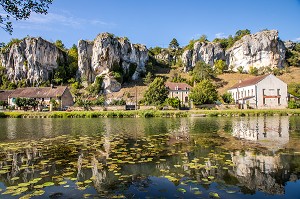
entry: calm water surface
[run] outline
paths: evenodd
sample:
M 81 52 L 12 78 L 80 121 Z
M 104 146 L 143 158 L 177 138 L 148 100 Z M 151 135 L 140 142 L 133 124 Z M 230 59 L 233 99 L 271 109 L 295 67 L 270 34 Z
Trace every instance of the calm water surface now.
M 90 119 L 0 119 L 0 198 L 300 198 L 300 117 L 275 116 L 273 117 L 253 117 L 231 118 L 222 117 L 204 118 L 112 118 Z

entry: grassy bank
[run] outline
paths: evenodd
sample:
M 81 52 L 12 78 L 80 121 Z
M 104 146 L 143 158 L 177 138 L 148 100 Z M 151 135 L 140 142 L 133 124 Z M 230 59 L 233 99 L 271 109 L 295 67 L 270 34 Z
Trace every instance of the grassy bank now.
M 173 111 L 156 111 L 152 110 L 134 111 L 84 111 L 62 112 L 22 112 L 24 111 L 16 112 L 15 111 L 9 112 L 0 112 L 0 118 L 124 118 L 143 117 L 147 118 L 148 117 L 197 117 L 208 116 L 212 117 L 217 116 L 227 116 L 231 117 L 250 116 L 268 116 L 279 115 L 283 116 L 288 115 L 300 115 L 300 109 L 286 109 L 282 110 L 202 110 L 180 111 L 177 110 Z

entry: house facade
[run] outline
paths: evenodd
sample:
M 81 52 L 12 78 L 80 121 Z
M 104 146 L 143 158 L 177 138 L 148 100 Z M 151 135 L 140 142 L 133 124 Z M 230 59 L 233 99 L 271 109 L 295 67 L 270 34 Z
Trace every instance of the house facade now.
M 168 97 L 171 98 L 178 98 L 180 101 L 182 105 L 188 106 L 189 104 L 189 94 L 192 87 L 189 85 L 185 83 L 178 83 L 170 82 L 166 82 L 165 85 L 169 91 L 169 93 Z
M 12 106 L 17 104 L 15 104 L 16 97 L 17 98 L 32 98 L 38 101 L 40 105 L 50 105 L 50 100 L 53 99 L 59 104 L 61 109 L 62 108 L 67 106 L 71 106 L 74 104 L 72 95 L 71 95 L 70 91 L 67 86 L 59 86 L 55 87 L 51 86 L 53 87 L 33 87 L 19 88 L 13 91 L 8 97 L 8 104 Z
M 248 108 L 263 109 L 279 109 L 286 108 L 288 104 L 287 84 L 282 81 L 273 75 L 269 74 L 267 75 L 261 76 L 250 79 L 243 81 L 241 81 L 233 86 L 228 91 L 232 96 L 236 104 L 239 104 L 239 107 L 244 109 Z

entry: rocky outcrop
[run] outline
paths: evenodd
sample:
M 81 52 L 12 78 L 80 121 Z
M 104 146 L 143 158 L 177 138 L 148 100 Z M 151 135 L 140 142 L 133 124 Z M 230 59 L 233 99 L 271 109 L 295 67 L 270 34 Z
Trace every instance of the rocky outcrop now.
M 274 67 L 282 68 L 284 67 L 285 57 L 286 50 L 283 42 L 279 39 L 278 35 L 278 31 L 274 30 L 264 31 L 251 35 L 246 35 L 239 40 L 240 41 L 235 42 L 234 46 L 226 51 L 227 62 L 228 66 L 230 66 L 234 69 L 238 68 L 239 66 L 243 66 L 245 71 L 248 71 L 251 66 L 258 68 L 263 67 L 267 67 L 276 68 Z
M 138 44 L 132 44 L 125 38 L 119 38 L 115 37 L 111 34 L 107 33 L 103 33 L 98 35 L 96 39 L 92 42 L 80 40 L 78 44 L 79 72 L 79 76 L 84 80 L 86 80 L 90 83 L 94 82 L 96 76 L 100 75 L 104 76 L 104 82 L 112 82 L 107 79 L 111 79 L 113 76 L 110 74 L 113 72 L 117 72 L 121 74 L 123 79 L 134 80 L 138 79 L 141 73 L 147 72 L 145 66 L 148 59 L 148 51 L 146 46 Z M 109 87 L 109 85 L 105 85 L 104 87 Z
M 185 66 L 184 71 L 187 71 L 194 67 L 197 61 L 203 61 L 208 64 L 213 65 L 216 60 L 225 60 L 225 53 L 220 44 L 219 43 L 207 42 L 196 42 L 194 45 L 193 49 L 184 51 L 183 55 L 182 56 L 182 60 Z
M 37 38 L 33 38 L 27 37 L 20 41 L 15 43 L 9 48 L 0 54 L 0 65 L 6 68 L 6 71 L 8 79 L 14 82 L 17 82 L 21 80 L 26 79 L 29 84 L 33 84 L 42 82 L 48 80 L 49 76 L 53 73 L 53 70 L 57 68 L 59 62 L 64 62 L 65 58 L 64 53 L 52 43 L 45 40 L 39 37 Z
M 279 39 L 278 35 L 278 31 L 274 30 L 266 31 L 259 32 L 255 34 L 250 35 L 246 35 L 234 44 L 231 48 L 226 50 L 222 49 L 220 43 L 205 43 L 195 42 L 193 49 L 184 51 L 182 58 L 184 65 L 184 70 L 187 71 L 194 67 L 197 61 L 202 61 L 213 66 L 215 61 L 220 59 L 226 61 L 227 65 L 235 70 L 240 66 L 244 67 L 244 71 L 248 71 L 251 66 L 258 68 L 263 67 L 270 67 L 272 68 L 277 67 L 282 68 L 284 64 L 285 59 L 285 55 L 286 49 L 283 42 Z

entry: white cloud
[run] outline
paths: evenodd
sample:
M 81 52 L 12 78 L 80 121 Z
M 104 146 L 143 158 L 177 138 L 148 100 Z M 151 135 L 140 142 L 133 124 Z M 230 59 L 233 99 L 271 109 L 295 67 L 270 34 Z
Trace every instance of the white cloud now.
M 294 40 L 296 41 L 300 41 L 300 37 L 299 37 Z
M 64 13 L 60 14 L 54 13 L 48 13 L 47 15 L 43 15 L 34 13 L 33 12 L 29 19 L 22 21 L 18 21 L 15 26 L 16 27 L 24 29 L 38 29 L 49 26 L 53 25 L 57 26 L 59 25 L 74 28 L 82 28 L 87 25 L 96 26 L 115 26 L 115 24 L 111 23 L 110 23 L 96 19 L 89 20 L 89 19 L 80 18 L 72 16 L 70 13 Z
M 222 32 L 218 33 L 216 33 L 215 36 L 217 38 L 226 38 L 227 36 Z

